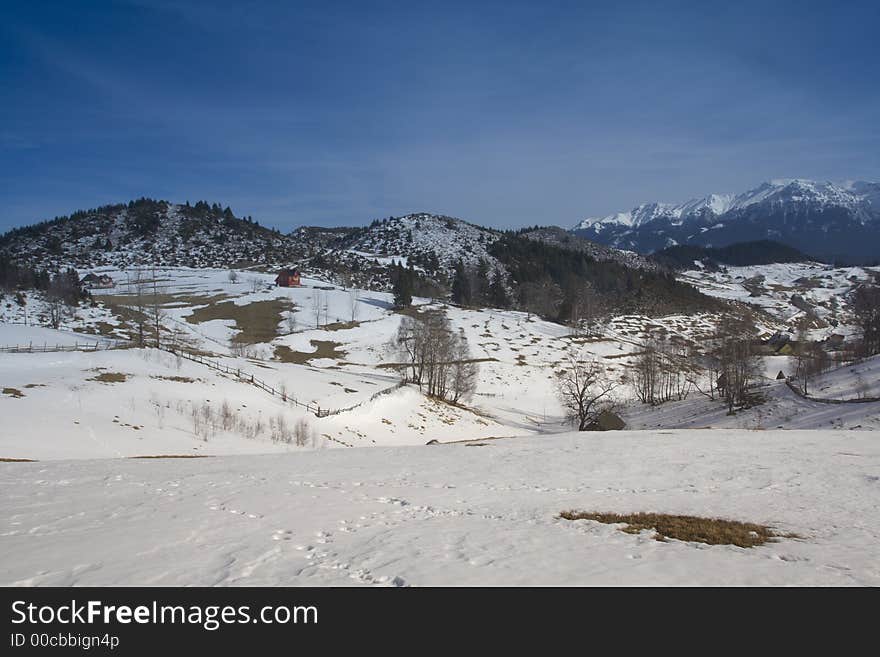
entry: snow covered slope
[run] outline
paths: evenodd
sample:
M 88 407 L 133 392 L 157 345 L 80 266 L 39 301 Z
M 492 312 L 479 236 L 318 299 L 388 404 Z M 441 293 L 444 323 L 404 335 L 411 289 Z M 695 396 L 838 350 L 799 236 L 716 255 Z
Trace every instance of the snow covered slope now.
M 482 446 L 457 445 L 321 451 L 262 456 L 141 460 L 115 459 L 45 463 L 0 463 L 1 584 L 6 585 L 580 585 L 880 585 L 880 444 L 872 433 L 839 431 L 665 431 L 580 434 L 488 441 Z M 762 523 L 799 536 L 751 548 L 653 540 L 651 530 L 635 535 L 593 521 L 565 521 L 556 516 L 565 509 L 622 512 L 652 511 L 718 517 Z
M 697 287 L 703 294 L 729 300 L 745 302 L 759 307 L 777 319 L 786 330 L 794 334 L 798 322 L 806 316 L 814 329 L 810 335 L 815 339 L 823 339 L 834 332 L 851 338 L 854 329 L 849 297 L 856 286 L 877 280 L 880 271 L 879 267 L 836 267 L 813 262 L 800 263 L 782 263 L 744 267 L 726 267 L 717 271 L 695 269 L 679 273 L 679 279 Z
M 419 261 L 436 256 L 442 269 L 450 274 L 459 258 L 467 265 L 474 265 L 480 260 L 485 258 L 493 267 L 497 261 L 487 252 L 487 247 L 499 238 L 500 233 L 456 218 L 426 213 L 415 213 L 400 217 L 393 217 L 373 223 L 347 240 L 344 244 L 351 250 L 401 258 Z
M 842 184 L 794 179 L 770 181 L 740 194 L 712 195 L 678 204 L 644 203 L 627 212 L 585 219 L 572 229 L 578 235 L 606 244 L 643 253 L 678 244 L 692 244 L 706 246 L 722 246 L 738 242 L 768 239 L 780 241 L 815 256 L 852 262 L 876 259 L 880 244 L 880 183 L 859 181 Z

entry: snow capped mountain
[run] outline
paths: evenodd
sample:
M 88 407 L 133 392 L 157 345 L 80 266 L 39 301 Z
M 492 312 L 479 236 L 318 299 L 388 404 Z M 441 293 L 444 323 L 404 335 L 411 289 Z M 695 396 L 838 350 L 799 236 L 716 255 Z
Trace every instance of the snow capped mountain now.
M 851 181 L 841 184 L 800 179 L 778 179 L 766 182 L 753 189 L 737 194 L 713 194 L 680 204 L 644 203 L 627 212 L 585 219 L 572 229 L 578 235 L 616 247 L 645 253 L 682 243 L 706 246 L 724 246 L 735 242 L 771 239 L 789 244 L 818 257 L 856 261 L 870 260 L 880 254 L 880 182 Z

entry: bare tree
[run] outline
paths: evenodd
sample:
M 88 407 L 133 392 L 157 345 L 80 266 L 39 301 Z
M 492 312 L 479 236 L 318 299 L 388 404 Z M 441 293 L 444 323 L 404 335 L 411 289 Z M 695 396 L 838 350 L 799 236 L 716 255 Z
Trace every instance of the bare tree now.
M 148 306 L 150 321 L 155 334 L 155 344 L 158 349 L 161 345 L 161 325 L 165 315 L 161 301 L 162 295 L 164 292 L 158 285 L 158 275 L 155 267 L 153 267 L 151 276 L 152 278 L 152 294 Z
M 795 378 L 800 382 L 803 394 L 808 396 L 809 392 L 809 385 L 813 378 L 827 369 L 829 362 L 829 358 L 827 353 L 818 343 L 806 339 L 802 341 L 799 338 L 795 352 L 797 363 Z
M 637 356 L 631 372 L 630 380 L 632 384 L 637 398 L 643 403 L 653 405 L 660 403 L 658 391 L 661 369 L 659 351 L 655 342 L 649 341 L 642 346 L 642 350 Z
M 693 386 L 694 374 L 697 368 L 689 364 L 690 356 L 685 346 L 679 346 L 664 338 L 651 338 L 643 344 L 641 352 L 637 356 L 631 372 L 630 379 L 637 397 L 642 403 L 656 405 L 670 401 L 685 399 Z
M 866 357 L 880 353 L 880 286 L 868 285 L 861 285 L 854 291 L 852 299 L 852 306 L 856 321 L 861 331 L 862 337 L 862 355 Z
M 558 374 L 557 393 L 569 420 L 581 431 L 585 431 L 604 412 L 613 408 L 614 404 L 611 394 L 621 383 L 607 377 L 605 369 L 599 362 L 571 353 L 568 357 L 567 366 Z
M 750 391 L 759 374 L 761 359 L 754 346 L 755 332 L 754 327 L 743 320 L 735 318 L 726 318 L 719 328 L 719 341 L 716 351 L 721 372 L 717 384 L 719 392 L 728 405 L 728 414 L 732 415 L 736 405 L 747 405 L 751 402 Z
M 718 379 L 721 373 L 719 359 L 713 353 L 704 353 L 694 345 L 688 350 L 687 361 L 689 367 L 685 375 L 691 387 L 699 393 L 714 401 L 716 397 Z
M 350 288 L 348 291 L 348 295 L 350 315 L 350 321 L 354 323 L 357 319 L 360 301 L 360 290 L 357 288 Z
M 475 389 L 478 371 L 476 363 L 471 359 L 466 340 L 463 334 L 452 331 L 450 323 L 444 313 L 435 310 L 417 318 L 403 317 L 393 346 L 401 361 L 398 367 L 404 381 L 414 382 L 431 397 L 457 402 L 468 397 Z
M 478 364 L 472 360 L 466 340 L 462 334 L 454 343 L 450 391 L 451 393 L 451 402 L 456 403 L 468 399 L 475 393 L 478 380 Z
M 251 277 L 247 280 L 250 284 L 251 293 L 255 293 L 259 291 L 262 283 L 258 277 Z
M 59 329 L 62 323 L 64 308 L 63 300 L 59 297 L 50 295 L 47 302 L 48 306 L 50 325 L 55 329 Z
M 319 328 L 321 320 L 322 312 L 324 307 L 323 294 L 322 290 L 315 289 L 312 296 L 311 303 L 312 312 L 315 319 L 315 328 Z
M 230 270 L 228 274 L 228 279 L 231 283 L 235 284 L 237 283 L 239 279 L 239 275 L 237 271 L 235 270 Z
M 133 301 L 136 313 L 137 333 L 138 344 L 142 347 L 145 345 L 145 337 L 147 324 L 149 320 L 148 315 L 147 284 L 143 277 L 143 273 L 141 269 L 135 269 L 134 280 L 130 280 L 129 287 L 133 286 L 134 293 L 134 297 Z
M 314 443 L 314 439 L 309 422 L 306 418 L 300 418 L 295 423 L 293 432 L 294 436 L 294 445 L 301 447 L 305 447 L 311 438 Z
M 294 333 L 297 328 L 297 321 L 295 311 L 296 310 L 292 309 L 287 312 L 286 319 L 287 328 L 289 333 Z

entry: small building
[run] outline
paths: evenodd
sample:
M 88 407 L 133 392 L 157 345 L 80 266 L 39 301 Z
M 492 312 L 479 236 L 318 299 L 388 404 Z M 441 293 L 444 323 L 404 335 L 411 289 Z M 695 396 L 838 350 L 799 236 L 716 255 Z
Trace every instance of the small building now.
M 89 273 L 80 280 L 81 284 L 88 289 L 104 289 L 111 288 L 115 286 L 113 279 L 108 275 L 104 274 L 98 275 L 93 273 Z
M 781 332 L 776 332 L 766 340 L 765 344 L 770 347 L 773 351 L 777 351 L 790 342 L 791 338 L 789 334 Z
M 301 286 L 300 271 L 294 268 L 295 269 L 284 269 L 280 270 L 275 280 L 276 285 L 280 287 L 297 287 Z
M 621 430 L 626 427 L 626 423 L 619 415 L 609 410 L 605 410 L 600 412 L 596 419 L 587 426 L 587 431 L 598 431 Z
M 795 350 L 793 344 L 790 342 L 783 345 L 775 351 L 777 355 L 782 355 L 789 356 L 794 354 Z
M 776 378 L 776 380 L 784 380 L 787 378 L 782 370 L 780 370 L 777 375 Z

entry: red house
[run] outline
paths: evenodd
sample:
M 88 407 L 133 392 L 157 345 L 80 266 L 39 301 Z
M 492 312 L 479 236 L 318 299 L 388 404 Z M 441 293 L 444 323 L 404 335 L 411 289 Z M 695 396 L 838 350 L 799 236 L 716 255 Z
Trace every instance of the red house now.
M 280 287 L 297 287 L 301 286 L 300 273 L 297 269 L 282 269 L 278 274 L 275 280 L 276 285 Z

